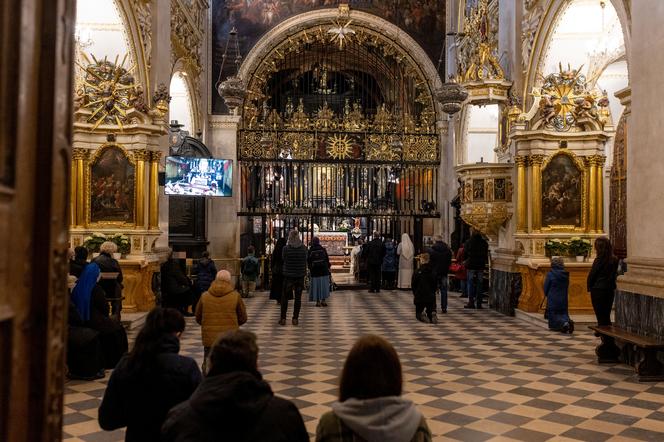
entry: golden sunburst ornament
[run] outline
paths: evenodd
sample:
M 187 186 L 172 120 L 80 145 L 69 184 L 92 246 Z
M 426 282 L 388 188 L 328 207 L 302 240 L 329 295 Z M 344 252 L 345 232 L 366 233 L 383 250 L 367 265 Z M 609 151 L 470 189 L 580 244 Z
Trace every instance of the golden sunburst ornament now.
M 125 68 L 126 55 L 119 65 L 117 56 L 114 63 L 106 59 L 98 60 L 92 55 L 93 62 L 84 57 L 88 63 L 86 67 L 81 66 L 84 72 L 82 82 L 84 101 L 82 108 L 89 108 L 92 112 L 87 121 L 93 124 L 92 132 L 102 123 L 116 124 L 122 129 L 122 123 L 126 118 L 128 109 L 132 108 L 139 94 L 133 75 L 131 74 L 132 68 Z
M 329 137 L 327 141 L 327 152 L 329 156 L 335 159 L 346 159 L 351 157 L 352 151 L 352 142 L 348 135 L 334 135 Z

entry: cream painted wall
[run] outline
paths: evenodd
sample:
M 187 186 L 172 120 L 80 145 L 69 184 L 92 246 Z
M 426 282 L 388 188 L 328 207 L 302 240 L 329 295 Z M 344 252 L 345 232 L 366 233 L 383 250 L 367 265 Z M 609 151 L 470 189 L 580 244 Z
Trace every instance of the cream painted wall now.
M 661 68 L 664 64 L 664 1 L 655 0 L 632 1 L 632 51 L 630 55 L 630 68 L 632 91 L 632 111 L 628 145 L 627 200 L 628 251 L 631 257 L 664 258 L 664 166 L 664 151 L 662 144 L 664 137 L 664 125 L 662 121 L 664 114 L 664 102 L 661 96 L 662 87 Z

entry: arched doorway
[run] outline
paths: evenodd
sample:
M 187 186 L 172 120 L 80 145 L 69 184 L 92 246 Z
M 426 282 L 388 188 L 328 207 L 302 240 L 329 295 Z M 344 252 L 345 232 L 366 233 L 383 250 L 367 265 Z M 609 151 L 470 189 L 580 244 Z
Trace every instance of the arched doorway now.
M 239 73 L 246 80 L 249 94 L 242 109 L 241 129 L 238 136 L 238 154 L 241 183 L 240 215 L 252 219 L 244 225 L 260 251 L 267 241 L 285 235 L 290 228 L 297 227 L 304 231 L 306 240 L 316 233 L 329 237 L 328 249 L 334 255 L 348 253 L 346 247 L 375 229 L 389 237 L 398 237 L 402 231 L 414 234 L 417 243 L 422 244 L 422 220 L 438 218 L 438 171 L 441 154 L 437 122 L 438 114 L 432 92 L 440 81 L 428 58 L 414 60 L 424 51 L 393 25 L 366 13 L 354 12 L 352 24 L 330 25 L 330 18 L 339 18 L 333 9 L 295 17 L 287 26 L 263 37 L 249 54 Z M 374 23 L 386 24 L 391 32 L 379 32 Z

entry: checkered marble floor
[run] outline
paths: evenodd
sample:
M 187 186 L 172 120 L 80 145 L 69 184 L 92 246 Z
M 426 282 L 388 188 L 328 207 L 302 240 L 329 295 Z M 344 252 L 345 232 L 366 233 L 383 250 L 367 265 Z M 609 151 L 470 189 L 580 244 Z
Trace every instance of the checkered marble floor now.
M 346 355 L 356 338 L 367 333 L 379 334 L 393 343 L 401 358 L 405 377 L 404 395 L 416 403 L 427 419 L 435 440 L 485 441 L 496 440 L 543 441 L 547 440 L 620 441 L 633 440 L 664 441 L 664 383 L 637 383 L 630 368 L 623 365 L 598 366 L 594 353 L 596 339 L 588 329 L 580 329 L 572 336 L 551 332 L 535 325 L 488 310 L 464 310 L 461 299 L 451 292 L 449 313 L 441 316 L 438 325 L 420 323 L 415 320 L 411 293 L 399 291 L 384 291 L 380 294 L 352 291 L 333 292 L 328 308 L 316 308 L 312 303 L 304 302 L 299 326 L 278 326 L 279 308 L 262 293 L 247 301 L 249 320 L 244 327 L 257 333 L 260 347 L 259 367 L 276 394 L 293 400 L 302 414 L 309 432 L 313 435 L 319 416 L 329 409 L 337 394 L 336 383 Z M 66 384 L 64 441 L 123 441 L 123 431 L 102 432 L 96 423 L 97 410 L 109 376 L 94 382 L 71 381 Z M 182 339 L 182 354 L 203 361 L 198 326 L 188 318 L 188 327 Z

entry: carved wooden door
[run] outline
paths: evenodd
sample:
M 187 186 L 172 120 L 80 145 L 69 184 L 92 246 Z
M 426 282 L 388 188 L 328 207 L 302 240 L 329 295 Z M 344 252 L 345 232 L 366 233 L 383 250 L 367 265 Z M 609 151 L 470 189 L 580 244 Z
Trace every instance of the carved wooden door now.
M 0 396 L 0 440 L 11 442 L 34 441 L 57 441 L 61 439 L 67 296 L 68 200 L 71 138 L 73 47 L 75 0 L 0 0 L 0 245 Z
M 626 238 L 626 188 L 628 126 L 627 119 L 624 114 L 620 120 L 617 128 L 614 143 L 614 152 L 610 178 L 610 205 L 609 209 L 610 223 L 610 238 L 614 248 L 614 252 L 619 258 L 623 258 L 627 256 Z

